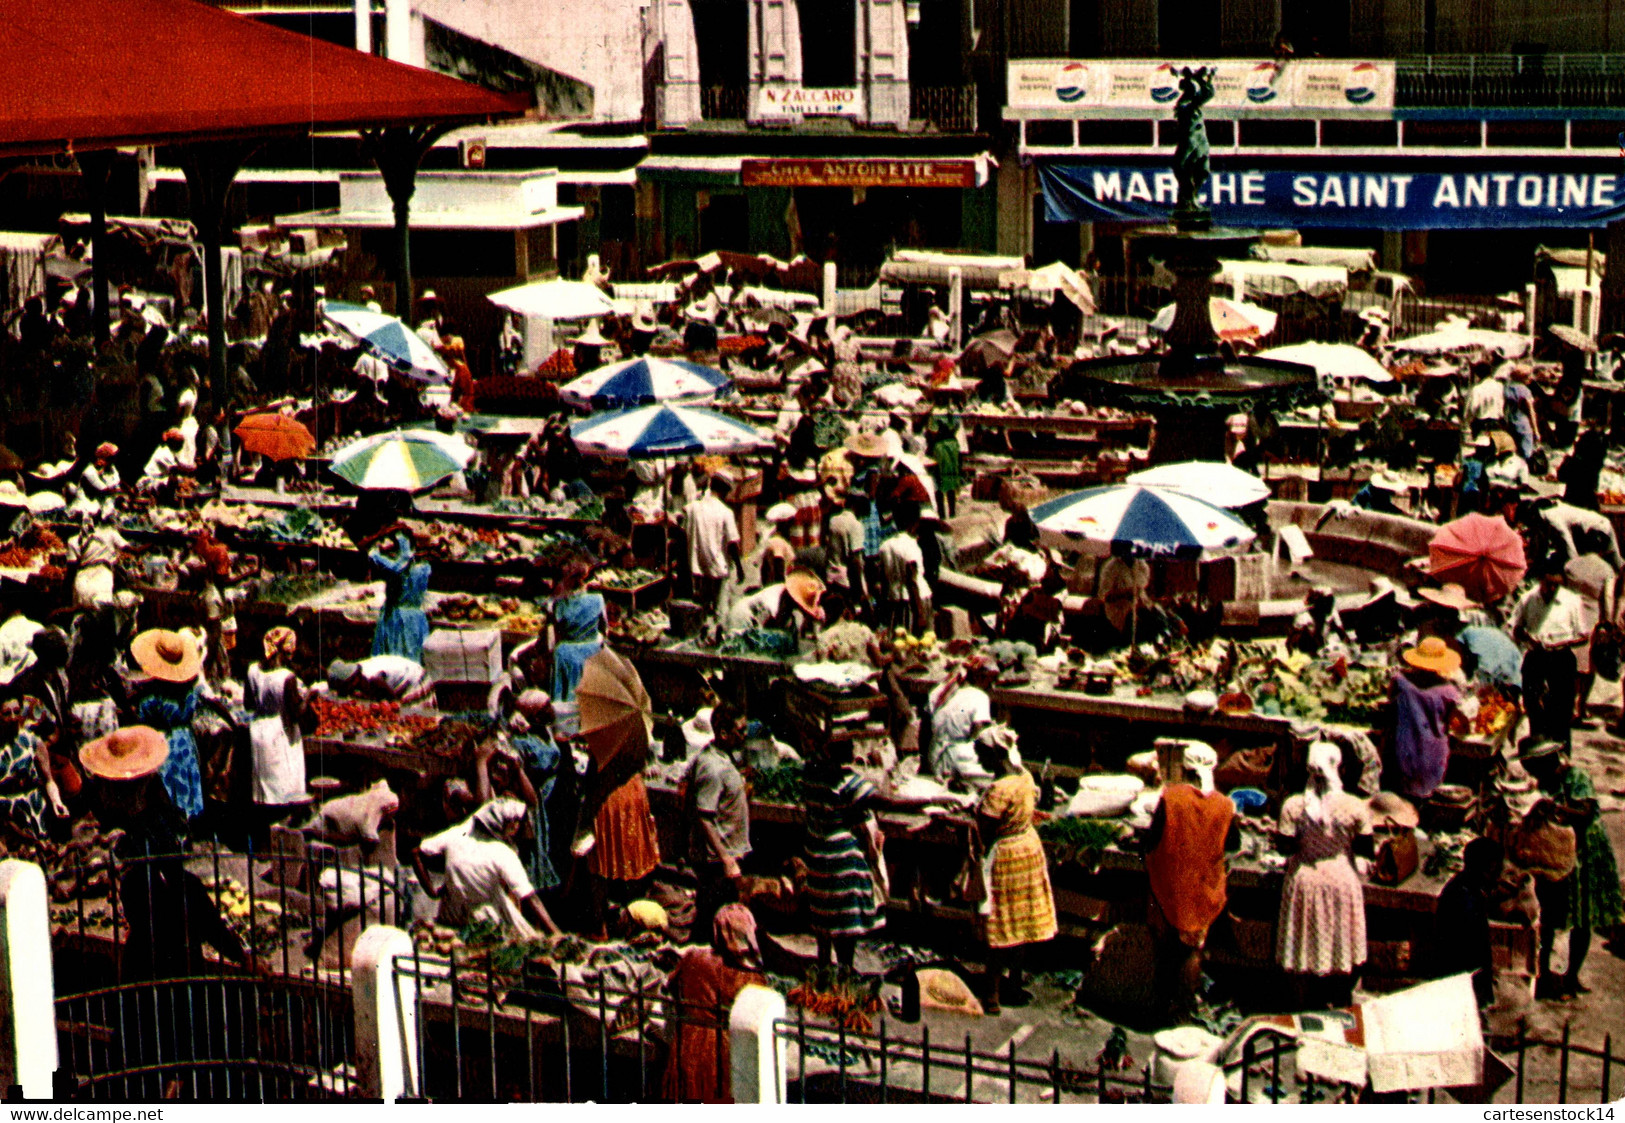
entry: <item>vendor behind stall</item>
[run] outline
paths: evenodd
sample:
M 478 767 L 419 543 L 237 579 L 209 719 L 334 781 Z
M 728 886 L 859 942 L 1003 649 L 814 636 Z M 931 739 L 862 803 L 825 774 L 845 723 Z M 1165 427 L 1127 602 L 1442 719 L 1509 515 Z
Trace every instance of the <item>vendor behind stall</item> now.
M 998 662 L 990 656 L 978 654 L 970 657 L 931 692 L 928 701 L 930 731 L 924 747 L 928 772 L 950 787 L 967 788 L 991 778 L 977 760 L 974 743 L 979 734 L 993 723 L 989 692 L 1001 673 Z
M 1405 666 L 1395 671 L 1392 682 L 1394 789 L 1409 798 L 1426 801 L 1443 781 L 1450 751 L 1448 728 L 1451 716 L 1464 701 L 1462 693 L 1450 679 L 1460 671 L 1462 657 L 1438 636 L 1428 636 L 1401 654 Z
M 421 664 L 399 655 L 376 655 L 354 662 L 335 660 L 328 666 L 327 683 L 333 691 L 370 699 L 399 702 L 405 706 L 432 696 L 434 685 Z
M 808 570 L 796 569 L 789 572 L 783 582 L 768 586 L 740 600 L 730 609 L 727 619 L 727 628 L 734 631 L 755 628 L 775 628 L 799 633 L 824 620 L 824 614 L 819 602 L 825 590 L 824 582 Z

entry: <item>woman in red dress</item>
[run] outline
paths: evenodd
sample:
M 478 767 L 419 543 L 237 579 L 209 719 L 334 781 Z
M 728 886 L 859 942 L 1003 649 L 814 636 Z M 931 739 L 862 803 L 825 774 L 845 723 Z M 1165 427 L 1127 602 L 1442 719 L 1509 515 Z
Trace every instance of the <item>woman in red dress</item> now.
M 663 1077 L 663 1096 L 669 1102 L 732 1103 L 728 1012 L 740 991 L 747 985 L 765 985 L 756 939 L 754 918 L 746 906 L 735 903 L 719 908 L 713 922 L 712 947 L 686 951 L 673 975 L 671 988 L 676 1007 L 677 1028 Z

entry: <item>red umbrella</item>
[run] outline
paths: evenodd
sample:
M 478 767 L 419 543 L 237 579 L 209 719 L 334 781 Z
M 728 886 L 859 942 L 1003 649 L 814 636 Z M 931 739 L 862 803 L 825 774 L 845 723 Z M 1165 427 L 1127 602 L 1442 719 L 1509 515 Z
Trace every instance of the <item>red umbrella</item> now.
M 1470 514 L 1441 527 L 1431 540 L 1429 549 L 1432 575 L 1442 582 L 1454 582 L 1462 585 L 1470 596 L 1486 604 L 1503 598 L 1519 584 L 1527 569 L 1523 538 L 1500 517 Z
M 261 413 L 247 416 L 234 430 L 244 450 L 262 455 L 274 461 L 305 458 L 315 450 L 315 440 L 307 427 L 295 419 L 279 413 Z

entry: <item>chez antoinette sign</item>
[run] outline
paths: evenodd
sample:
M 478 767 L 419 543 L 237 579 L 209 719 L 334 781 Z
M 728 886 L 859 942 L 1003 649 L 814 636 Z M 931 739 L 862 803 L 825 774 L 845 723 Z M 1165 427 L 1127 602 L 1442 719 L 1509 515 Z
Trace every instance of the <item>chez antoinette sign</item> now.
M 795 118 L 814 116 L 840 116 L 860 118 L 864 117 L 865 101 L 861 88 L 852 87 L 811 88 L 767 85 L 757 90 L 754 116 L 758 119 Z

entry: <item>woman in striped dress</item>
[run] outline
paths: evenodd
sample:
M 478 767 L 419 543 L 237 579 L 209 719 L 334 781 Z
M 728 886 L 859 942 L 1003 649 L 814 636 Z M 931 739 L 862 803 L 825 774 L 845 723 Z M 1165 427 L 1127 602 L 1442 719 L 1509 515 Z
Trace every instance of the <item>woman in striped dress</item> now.
M 812 929 L 817 941 L 820 966 L 834 963 L 849 970 L 853 964 L 857 940 L 884 927 L 883 909 L 888 881 L 881 851 L 881 834 L 873 812 L 888 808 L 914 809 L 926 803 L 956 801 L 951 795 L 923 801 L 905 801 L 882 795 L 875 786 L 852 768 L 852 741 L 828 743 L 807 768 L 803 780 L 806 839 L 805 858 L 808 869 L 807 895 Z

